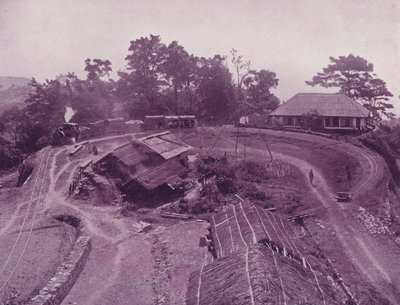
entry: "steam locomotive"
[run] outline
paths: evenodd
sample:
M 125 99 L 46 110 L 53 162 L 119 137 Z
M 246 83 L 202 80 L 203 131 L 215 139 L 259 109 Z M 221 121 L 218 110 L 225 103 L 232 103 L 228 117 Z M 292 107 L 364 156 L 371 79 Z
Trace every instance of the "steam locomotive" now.
M 52 135 L 51 144 L 56 146 L 58 145 L 73 144 L 80 141 L 88 139 L 91 135 L 91 131 L 89 127 L 81 126 L 76 123 L 64 123 L 55 130 Z
M 65 123 L 55 129 L 52 135 L 51 140 L 51 144 L 55 146 L 59 145 L 72 144 L 89 139 L 90 138 L 126 132 L 131 132 L 140 131 L 143 121 L 137 120 L 126 121 L 125 119 L 121 118 L 114 118 L 110 119 L 101 120 L 83 125 L 76 123 Z
M 197 128 L 197 121 L 195 115 L 165 116 L 161 115 L 159 116 L 146 116 L 144 122 L 141 120 L 127 120 L 123 118 L 114 118 L 101 120 L 83 125 L 84 124 L 72 123 L 68 122 L 63 124 L 54 130 L 51 139 L 51 144 L 56 146 L 59 145 L 72 144 L 89 139 L 90 138 L 103 136 L 122 133 L 137 132 L 143 130 L 166 129 L 183 129 L 192 130 Z

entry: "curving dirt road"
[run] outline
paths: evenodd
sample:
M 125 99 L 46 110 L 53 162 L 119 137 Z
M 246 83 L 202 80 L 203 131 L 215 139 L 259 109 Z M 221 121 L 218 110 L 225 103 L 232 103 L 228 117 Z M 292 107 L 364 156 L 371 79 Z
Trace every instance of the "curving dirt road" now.
M 356 185 L 352 188 L 355 198 L 351 203 L 339 203 L 334 199 L 335 194 L 325 178 L 318 164 L 305 161 L 300 156 L 298 148 L 306 149 L 299 143 L 293 144 L 291 150 L 286 142 L 281 146 L 272 144 L 271 148 L 274 158 L 280 159 L 297 167 L 303 174 L 309 189 L 325 208 L 328 216 L 324 223 L 329 226 L 332 231 L 331 236 L 339 241 L 341 248 L 335 250 L 329 245 L 330 241 L 323 241 L 322 245 L 334 258 L 334 264 L 352 293 L 359 300 L 363 299 L 362 293 L 367 289 L 365 283 L 369 283 L 382 296 L 386 297 L 393 304 L 400 304 L 400 265 L 394 262 L 400 261 L 400 249 L 394 241 L 386 236 L 373 236 L 367 233 L 362 224 L 356 219 L 354 214 L 360 204 L 357 195 L 374 194 L 374 188 L 383 178 L 386 172 L 383 161 L 375 154 L 367 150 L 345 143 L 308 135 L 283 132 L 279 134 L 282 140 L 285 138 L 297 140 L 302 139 L 313 142 L 317 145 L 331 145 L 358 159 L 362 170 L 362 175 Z M 266 150 L 261 142 L 248 141 L 246 151 L 248 158 L 265 158 Z M 234 152 L 235 138 L 223 132 L 217 146 L 217 150 Z M 312 185 L 307 177 L 311 169 L 314 173 L 314 180 Z M 238 155 L 243 155 L 243 147 L 239 145 Z M 275 133 L 270 131 L 263 131 L 267 133 Z M 254 129 L 252 133 L 258 133 Z M 361 300 L 360 304 L 365 304 Z
M 67 186 L 71 181 L 79 165 L 90 160 L 93 156 L 84 151 L 76 157 L 68 157 L 66 152 L 72 148 L 68 146 L 60 149 L 54 154 L 49 170 L 50 182 L 43 206 L 43 214 L 71 213 L 76 215 L 83 220 L 84 224 L 92 236 L 92 250 L 88 261 L 83 272 L 62 304 L 83 304 L 87 305 L 108 304 L 135 304 L 139 305 L 166 304 L 182 304 L 185 298 L 186 288 L 182 288 L 186 283 L 191 271 L 201 265 L 203 257 L 207 254 L 206 248 L 198 248 L 198 238 L 206 234 L 207 223 L 189 222 L 170 224 L 150 224 L 152 229 L 148 232 L 139 233 L 135 228 L 137 218 L 128 218 L 121 216 L 121 208 L 117 206 L 106 206 L 98 205 L 94 206 L 89 203 L 75 200 L 67 196 Z M 132 139 L 136 135 L 130 135 L 112 136 L 90 141 L 91 145 L 96 144 L 100 155 L 121 144 Z M 171 236 L 179 235 L 179 239 L 171 240 Z

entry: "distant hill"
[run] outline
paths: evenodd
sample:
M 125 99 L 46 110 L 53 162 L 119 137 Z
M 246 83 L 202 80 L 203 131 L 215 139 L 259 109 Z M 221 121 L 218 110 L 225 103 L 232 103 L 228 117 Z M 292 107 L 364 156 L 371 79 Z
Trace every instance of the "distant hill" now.
M 31 80 L 28 78 L 22 77 L 18 77 L 0 76 L 0 114 L 5 110 L 15 106 L 19 107 L 23 105 L 23 102 L 27 96 L 30 91 L 30 87 L 28 85 Z
M 27 86 L 31 79 L 23 77 L 16 77 L 4 76 L 0 76 L 0 90 L 5 90 L 13 85 L 18 86 Z
M 387 126 L 392 128 L 398 126 L 400 126 L 400 118 L 394 118 L 394 119 L 383 121 L 381 123 L 382 125 Z

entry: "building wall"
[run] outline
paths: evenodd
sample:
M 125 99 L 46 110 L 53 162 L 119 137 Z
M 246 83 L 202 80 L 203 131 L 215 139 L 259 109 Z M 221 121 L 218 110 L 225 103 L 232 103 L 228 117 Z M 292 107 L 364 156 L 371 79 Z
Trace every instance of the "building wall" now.
M 323 124 L 324 122 L 324 128 L 327 129 L 353 130 L 361 130 L 366 129 L 366 118 L 331 117 L 324 117 Z M 300 126 L 299 122 L 300 120 L 300 116 L 271 116 L 269 120 L 270 124 L 274 120 L 278 121 L 284 126 Z M 359 122 L 359 126 L 357 126 L 357 119 Z
M 327 129 L 351 129 L 362 130 L 366 128 L 366 119 L 364 118 L 358 118 L 350 117 L 352 118 L 344 117 L 325 117 L 324 120 L 324 127 Z

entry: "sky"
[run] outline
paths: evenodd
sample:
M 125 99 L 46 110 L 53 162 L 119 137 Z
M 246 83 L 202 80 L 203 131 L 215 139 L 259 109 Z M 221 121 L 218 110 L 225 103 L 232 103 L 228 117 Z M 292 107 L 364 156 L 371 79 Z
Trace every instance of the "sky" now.
M 400 116 L 400 1 L 396 0 L 198 0 L 61 0 L 0 0 L 0 76 L 34 77 L 41 81 L 72 71 L 84 77 L 83 67 L 85 58 L 110 59 L 114 71 L 123 70 L 130 41 L 153 34 L 160 35 L 163 42 L 168 44 L 176 39 L 189 53 L 209 58 L 215 54 L 228 55 L 231 48 L 237 49 L 246 59 L 250 60 L 254 69 L 268 69 L 276 73 L 280 81 L 274 93 L 282 100 L 286 100 L 299 92 L 330 92 L 323 88 L 306 86 L 305 82 L 329 64 L 329 57 L 352 54 L 361 56 L 374 65 L 374 72 L 387 83 L 394 96 L 392 102 L 396 105 L 396 113 Z

